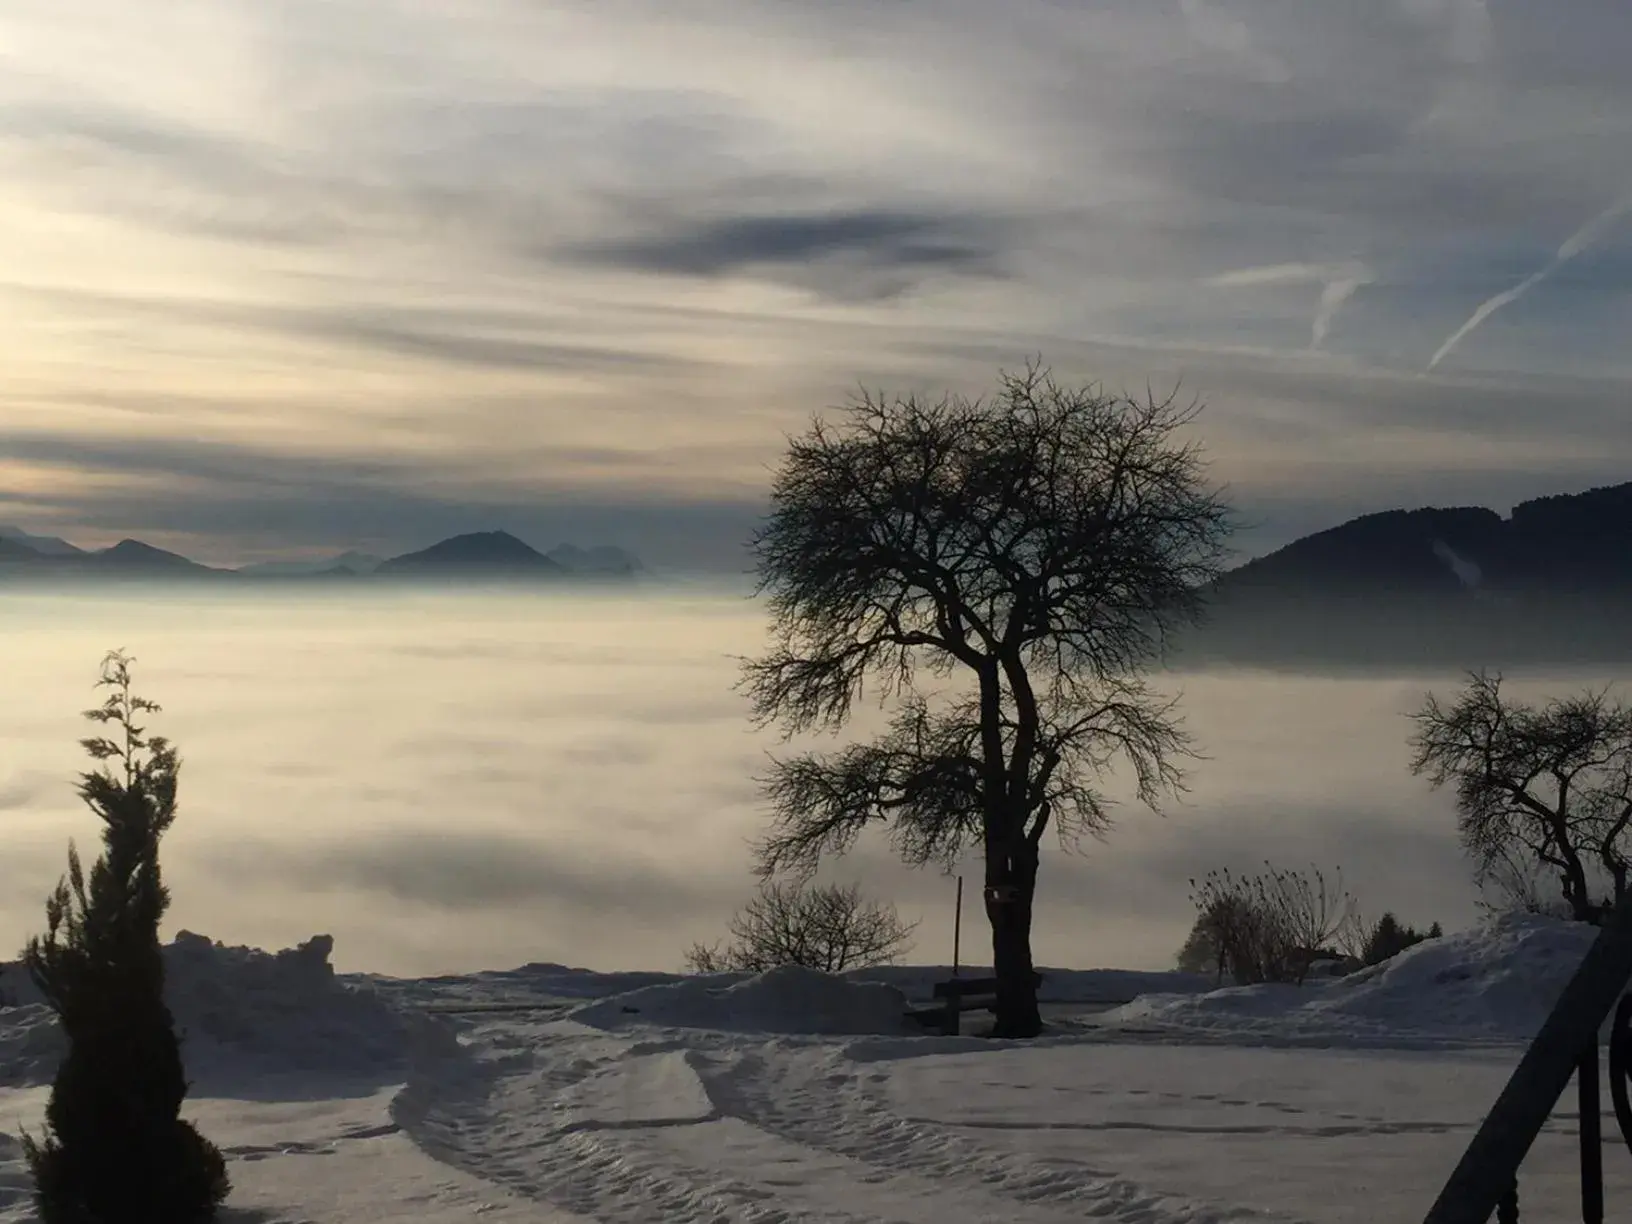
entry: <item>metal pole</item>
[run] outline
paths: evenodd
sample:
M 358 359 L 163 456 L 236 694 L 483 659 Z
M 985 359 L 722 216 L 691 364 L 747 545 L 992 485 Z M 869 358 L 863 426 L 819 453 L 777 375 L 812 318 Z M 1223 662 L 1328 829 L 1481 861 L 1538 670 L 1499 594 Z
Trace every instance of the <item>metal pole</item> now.
M 1483 1122 L 1426 1217 L 1425 1224 L 1487 1224 L 1538 1133 L 1575 1072 L 1584 1048 L 1597 1040 L 1599 1028 L 1632 978 L 1632 899 L 1618 903 Z
M 961 907 L 963 891 L 963 878 L 960 874 L 956 881 L 956 896 L 954 926 L 954 938 L 952 975 L 954 979 L 959 976 L 961 949 Z
M 1602 1163 L 1601 1113 L 1598 1047 L 1596 1034 L 1583 1051 L 1577 1066 L 1582 1217 L 1584 1224 L 1604 1224 L 1604 1193 Z

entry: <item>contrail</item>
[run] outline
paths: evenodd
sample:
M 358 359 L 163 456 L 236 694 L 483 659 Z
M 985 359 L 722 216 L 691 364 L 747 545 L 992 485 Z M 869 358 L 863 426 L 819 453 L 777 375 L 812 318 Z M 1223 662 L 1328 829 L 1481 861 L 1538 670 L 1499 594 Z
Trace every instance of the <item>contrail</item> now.
M 1632 194 L 1628 194 L 1583 225 L 1559 247 L 1553 259 L 1545 266 L 1516 285 L 1493 296 L 1480 304 L 1469 318 L 1442 344 L 1429 361 L 1426 371 L 1431 372 L 1448 353 L 1492 314 L 1509 304 L 1567 262 L 1597 243 L 1623 216 L 1632 211 Z
M 1515 300 L 1554 270 L 1562 261 L 1556 258 L 1540 271 L 1532 274 L 1517 285 L 1493 296 L 1480 304 L 1471 316 L 1439 347 L 1428 363 L 1427 369 L 1430 373 L 1454 347 L 1493 313 Z
M 1362 272 L 1331 280 L 1324 285 L 1313 321 L 1310 349 L 1319 349 L 1324 341 L 1334 318 L 1341 306 L 1348 301 L 1361 286 L 1371 283 L 1372 278 L 1369 273 Z

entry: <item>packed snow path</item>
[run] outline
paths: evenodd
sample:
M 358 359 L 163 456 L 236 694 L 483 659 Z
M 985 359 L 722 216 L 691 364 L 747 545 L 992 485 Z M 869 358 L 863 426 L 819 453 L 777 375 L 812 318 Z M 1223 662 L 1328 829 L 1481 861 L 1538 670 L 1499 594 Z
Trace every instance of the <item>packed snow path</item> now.
M 1091 1219 L 1149 1224 L 1258 1219 L 1332 1224 L 1419 1220 L 1514 1063 L 1518 1050 L 1332 1051 L 1134 1044 L 1077 1037 L 1013 1047 L 972 1038 L 746 1039 L 698 1031 L 598 1032 L 570 1021 L 482 1024 L 467 1035 L 468 1049 L 400 1096 L 395 1116 L 428 1153 L 511 1193 L 608 1224 L 642 1221 L 869 1224 L 939 1224 L 1000 1219 L 1021 1224 L 1060 1224 Z M 1566 1101 L 1533 1151 L 1522 1183 L 1531 1212 L 1574 1201 L 1575 1120 Z M 1613 1150 L 1606 1157 L 1610 1200 L 1632 1204 L 1632 1160 Z
M 913 1120 L 892 1108 L 884 1091 L 891 1077 L 878 1046 L 792 1038 L 759 1043 L 697 1032 L 631 1041 L 599 1034 L 570 1021 L 531 1025 L 491 1026 L 473 1035 L 469 1060 L 450 1059 L 400 1097 L 396 1116 L 430 1153 L 515 1191 L 610 1224 L 664 1220 L 679 1224 L 722 1221 L 941 1224 L 950 1220 L 1006 1219 L 1021 1224 L 1059 1224 L 1085 1219 L 1211 1221 L 1240 1216 L 1152 1193 L 1071 1159 L 1036 1159 L 1024 1153 L 998 1150 L 942 1124 Z

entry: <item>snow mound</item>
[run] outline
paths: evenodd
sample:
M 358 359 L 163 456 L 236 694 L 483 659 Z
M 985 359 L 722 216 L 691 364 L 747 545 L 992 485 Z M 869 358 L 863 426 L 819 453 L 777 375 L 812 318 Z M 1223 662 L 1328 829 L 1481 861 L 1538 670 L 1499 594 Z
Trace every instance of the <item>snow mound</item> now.
M 683 980 L 684 974 L 650 971 L 598 971 L 549 963 L 535 962 L 510 970 L 484 972 L 473 976 L 482 982 L 514 988 L 522 995 L 561 999 L 598 999 L 648 986 L 667 984 Z
M 641 988 L 574 1009 L 567 1018 L 598 1028 L 614 1028 L 634 1024 L 740 1032 L 830 1035 L 886 1035 L 907 1032 L 905 995 L 893 986 L 875 982 L 858 982 L 797 966 L 782 966 L 744 979 L 737 975 L 704 975 Z
M 1544 1021 L 1598 933 L 1596 928 L 1540 916 L 1514 915 L 1482 928 L 1420 943 L 1387 961 L 1332 983 L 1327 992 L 1331 1012 L 1417 1028 L 1442 1027 L 1520 1039 L 1532 1037 Z
M 1174 971 L 1148 971 L 1117 969 L 1064 969 L 1043 967 L 1039 998 L 1041 1002 L 1066 1004 L 1125 1002 L 1146 994 L 1196 994 L 1211 991 L 1215 984 L 1210 976 Z M 934 985 L 953 977 L 951 966 L 892 965 L 849 970 L 842 975 L 852 982 L 882 982 L 902 990 L 909 999 L 930 1001 Z M 965 978 L 991 976 L 994 971 L 989 967 L 963 965 L 958 972 Z
M 1596 928 L 1536 915 L 1509 915 L 1484 926 L 1419 943 L 1387 961 L 1339 979 L 1295 985 L 1269 985 L 1228 988 L 1192 996 L 1150 995 L 1102 1016 L 1104 1025 L 1151 1025 L 1226 1035 L 1275 1035 L 1293 1039 L 1323 1035 L 1334 1040 L 1391 1034 L 1447 1039 L 1526 1041 L 1535 1035 L 1598 932 Z
M 183 1041 L 183 1054 L 190 1076 L 232 1070 L 259 1072 L 317 1071 L 365 1076 L 405 1072 L 416 1058 L 450 1052 L 458 1046 L 453 1031 L 431 1018 L 395 1008 L 375 992 L 337 982 L 331 962 L 332 936 L 318 935 L 295 948 L 273 953 L 218 943 L 184 930 L 164 949 L 167 999 Z M 9 965 L 0 976 L 0 990 L 9 1006 L 0 1009 L 0 1085 L 48 1082 L 67 1047 L 56 1020 L 22 965 Z

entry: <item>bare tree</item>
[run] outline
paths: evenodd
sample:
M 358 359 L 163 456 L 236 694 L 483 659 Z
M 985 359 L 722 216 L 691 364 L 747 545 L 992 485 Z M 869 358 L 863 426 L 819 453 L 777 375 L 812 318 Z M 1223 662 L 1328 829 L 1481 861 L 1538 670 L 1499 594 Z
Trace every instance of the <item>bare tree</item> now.
M 1360 921 L 1358 908 L 1352 895 L 1343 888 L 1340 869 L 1329 878 L 1318 866 L 1302 871 L 1276 869 L 1266 863 L 1267 874 L 1257 878 L 1259 894 L 1270 910 L 1274 925 L 1283 931 L 1295 982 L 1302 983 L 1316 959 L 1333 951 L 1332 944 L 1357 928 Z
M 1154 698 L 1141 675 L 1175 630 L 1200 617 L 1204 585 L 1221 567 L 1229 513 L 1204 481 L 1199 450 L 1174 438 L 1196 416 L 1197 407 L 1062 387 L 1033 365 L 1002 380 L 991 401 L 892 399 L 861 393 L 836 426 L 820 419 L 791 448 L 773 483 L 771 516 L 753 538 L 761 594 L 768 596 L 773 642 L 765 656 L 745 663 L 744 685 L 759 725 L 779 724 L 786 734 L 841 729 L 868 684 L 899 705 L 888 731 L 875 742 L 775 761 L 766 783 L 775 823 L 759 849 L 761 874 L 810 874 L 823 856 L 847 851 L 865 825 L 884 825 L 906 862 L 950 866 L 971 846 L 985 856 L 984 896 L 998 981 L 995 1033 L 1023 1037 L 1040 1032 L 1030 941 L 1040 848 L 1050 826 L 1067 846 L 1108 829 L 1110 804 L 1095 783 L 1117 758 L 1131 765 L 1139 798 L 1151 807 L 1183 785 L 1176 759 L 1191 747 L 1168 702 Z M 919 687 L 920 673 L 950 683 L 934 695 Z
M 1501 675 L 1473 672 L 1462 695 L 1447 708 L 1431 692 L 1413 717 L 1413 773 L 1427 776 L 1433 788 L 1454 782 L 1461 840 L 1474 861 L 1476 882 L 1514 882 L 1523 863 L 1534 862 L 1558 880 L 1562 896 L 1575 920 L 1596 922 L 1605 907 L 1592 896 L 1592 883 L 1607 880 L 1612 903 L 1626 894 L 1629 870 L 1628 826 L 1632 823 L 1632 707 L 1609 701 L 1607 688 L 1535 705 L 1504 698 Z
M 1393 915 L 1386 912 L 1377 924 L 1370 923 L 1357 903 L 1351 902 L 1346 915 L 1331 938 L 1332 947 L 1342 958 L 1357 967 L 1367 964 L 1366 954 L 1379 924 L 1394 921 Z
M 1199 882 L 1191 880 L 1191 899 L 1198 912 L 1198 927 L 1204 926 L 1215 952 L 1220 981 L 1226 967 L 1237 983 L 1282 982 L 1303 983 L 1316 959 L 1354 943 L 1362 921 L 1353 897 L 1342 888 L 1340 872 L 1330 880 L 1318 867 L 1306 872 L 1278 869 L 1267 863 L 1265 872 L 1254 876 L 1236 876 L 1227 870 L 1211 872 Z
M 1201 881 L 1191 880 L 1191 899 L 1197 911 L 1197 925 L 1204 928 L 1214 949 L 1217 981 L 1221 982 L 1226 971 L 1238 985 L 1280 980 L 1287 976 L 1285 940 L 1272 921 L 1272 915 L 1255 893 L 1253 880 L 1224 870 L 1209 872 Z
M 729 922 L 730 942 L 723 947 L 697 944 L 687 953 L 687 967 L 694 972 L 760 972 L 783 965 L 797 965 L 830 973 L 893 963 L 909 948 L 917 923 L 902 922 L 894 905 L 864 897 L 858 886 L 816 885 L 800 882 L 769 881 Z

